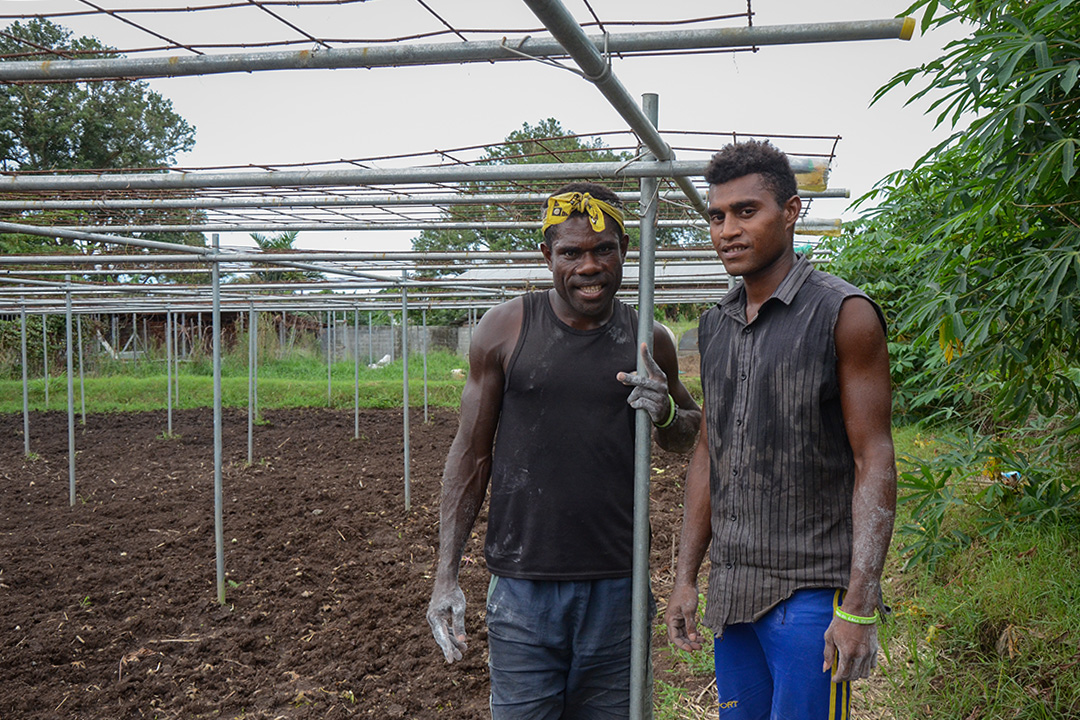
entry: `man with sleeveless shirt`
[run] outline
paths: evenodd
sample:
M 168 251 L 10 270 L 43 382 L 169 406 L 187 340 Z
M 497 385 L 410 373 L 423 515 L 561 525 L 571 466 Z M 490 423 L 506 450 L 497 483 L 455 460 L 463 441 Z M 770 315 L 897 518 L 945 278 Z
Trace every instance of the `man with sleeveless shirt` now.
M 628 243 L 620 201 L 611 190 L 593 183 L 573 183 L 562 188 L 545 202 L 541 249 L 553 276 L 554 289 L 521 296 L 487 311 L 474 333 L 469 354 L 470 369 L 462 395 L 459 427 L 444 470 L 440 512 L 440 547 L 435 584 L 426 617 L 448 664 L 461 658 L 466 649 L 465 599 L 457 580 L 463 548 L 491 483 L 485 558 L 492 577 L 486 601 L 493 719 L 609 719 L 629 717 L 629 692 L 635 407 L 649 411 L 660 446 L 682 453 L 692 448 L 701 412 L 678 378 L 677 352 L 666 330 L 657 325 L 653 337 L 655 360 L 642 343 L 647 377 L 633 372 L 637 359 L 637 313 L 617 300 Z
M 706 171 L 711 240 L 728 273 L 742 278 L 726 297 L 704 314 L 698 327 L 704 407 L 698 443 L 688 469 L 676 579 L 665 615 L 671 642 L 683 650 L 700 649 L 702 637 L 696 625 L 698 571 L 707 549 L 711 558 L 704 621 L 713 631 L 720 719 L 840 720 L 848 716 L 849 682 L 868 676 L 876 661 L 878 620 L 883 609 L 880 580 L 893 525 L 897 484 L 891 435 L 891 387 L 884 318 L 877 306 L 855 287 L 815 268 L 793 250 L 794 226 L 802 207 L 787 157 L 765 141 L 730 145 L 714 156 Z

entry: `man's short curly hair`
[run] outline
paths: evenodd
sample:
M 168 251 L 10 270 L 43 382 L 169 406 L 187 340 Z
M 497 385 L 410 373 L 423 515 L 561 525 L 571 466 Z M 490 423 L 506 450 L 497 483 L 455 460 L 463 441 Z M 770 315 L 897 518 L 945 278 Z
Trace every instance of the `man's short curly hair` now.
M 732 181 L 751 174 L 760 174 L 764 184 L 774 195 L 779 205 L 783 206 L 797 191 L 796 179 L 786 155 L 767 141 L 750 140 L 725 146 L 721 151 L 713 155 L 705 171 L 705 180 L 712 186 Z
M 619 209 L 623 210 L 623 204 L 614 191 L 607 187 L 597 183 L 580 181 L 566 184 L 550 194 L 549 198 L 554 196 L 571 192 L 588 193 L 594 198 L 606 202 Z M 547 228 L 544 233 L 544 242 L 550 247 L 554 236 L 557 231 L 558 225 L 554 225 Z M 545 217 L 547 209 L 547 199 L 541 207 L 541 220 Z M 618 224 L 612 218 L 611 227 L 617 228 Z M 621 238 L 619 231 L 615 230 L 617 236 Z M 582 213 L 575 212 L 571 215 Z

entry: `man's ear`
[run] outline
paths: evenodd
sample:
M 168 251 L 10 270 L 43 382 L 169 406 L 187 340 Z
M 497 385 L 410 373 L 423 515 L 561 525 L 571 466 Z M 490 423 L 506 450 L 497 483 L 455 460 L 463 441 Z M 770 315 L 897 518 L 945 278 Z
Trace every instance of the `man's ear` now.
M 802 204 L 801 198 L 797 193 L 786 201 L 783 208 L 785 219 L 785 226 L 793 230 L 795 224 L 801 214 Z
M 542 253 L 546 263 L 549 269 L 552 269 L 552 253 L 550 245 L 546 241 L 542 241 L 544 242 L 539 243 L 539 248 Z

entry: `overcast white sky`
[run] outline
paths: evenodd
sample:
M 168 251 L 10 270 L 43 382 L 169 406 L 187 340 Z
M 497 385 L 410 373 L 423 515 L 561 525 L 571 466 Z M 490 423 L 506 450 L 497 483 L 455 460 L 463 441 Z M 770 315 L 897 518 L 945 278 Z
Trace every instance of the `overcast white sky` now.
M 624 122 L 590 83 L 568 72 L 530 62 L 366 70 L 282 71 L 151 80 L 152 88 L 173 101 L 176 111 L 197 127 L 197 147 L 178 158 L 179 165 L 269 164 L 427 151 L 467 145 L 496 143 L 524 123 L 555 116 L 566 129 L 583 134 L 625 128 Z M 872 93 L 896 72 L 936 57 L 949 37 L 918 34 L 913 39 L 764 47 L 760 52 L 615 60 L 614 71 L 632 96 L 658 92 L 662 129 L 842 135 L 829 185 L 850 189 L 854 199 L 887 173 L 908 166 L 945 134 L 932 132 L 932 118 L 924 115 L 925 106 L 904 108 L 902 91 L 869 108 Z M 755 26 L 893 17 L 905 9 L 907 2 L 754 0 Z M 537 27 L 539 23 L 524 4 L 504 0 L 428 0 L 457 26 Z M 371 26 L 371 32 L 341 31 L 340 35 L 385 35 L 416 30 L 418 22 L 432 24 L 415 3 L 398 0 L 371 0 L 354 8 Z M 303 232 L 297 246 L 387 250 L 408 249 L 411 234 L 359 232 L 332 238 L 327 233 Z M 117 47 L 152 44 L 115 21 L 90 18 L 63 23 L 79 34 L 92 34 Z M 670 18 L 693 17 L 746 9 L 741 0 L 667 0 L 658 7 Z M 252 29 L 226 20 L 184 29 L 176 18 L 170 20 L 169 36 L 234 39 Z M 653 0 L 591 0 L 602 19 L 657 14 Z M 813 216 L 834 217 L 843 215 L 847 200 L 817 200 Z M 581 0 L 564 0 L 580 18 Z M 35 0 L 34 6 L 54 5 L 54 0 Z M 26 0 L 8 0 L 7 7 L 22 5 Z

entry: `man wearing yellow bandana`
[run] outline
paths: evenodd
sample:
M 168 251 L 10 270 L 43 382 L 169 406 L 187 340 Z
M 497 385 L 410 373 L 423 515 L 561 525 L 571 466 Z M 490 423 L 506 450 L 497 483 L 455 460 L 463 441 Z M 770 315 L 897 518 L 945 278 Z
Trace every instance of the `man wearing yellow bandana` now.
M 552 273 L 553 289 L 521 296 L 487 311 L 473 335 L 468 378 L 462 396 L 459 427 L 445 466 L 440 513 L 440 552 L 427 620 L 447 662 L 459 661 L 466 650 L 465 599 L 457 579 L 464 547 L 490 486 L 485 557 L 492 576 L 487 599 L 487 616 L 492 717 L 496 720 L 525 718 L 574 720 L 624 718 L 629 716 L 629 692 L 635 407 L 647 410 L 654 423 L 657 442 L 666 449 L 685 453 L 694 443 L 701 412 L 678 378 L 677 354 L 669 333 L 658 324 L 653 335 L 655 358 L 641 345 L 648 373 L 637 375 L 636 312 L 616 299 L 628 244 L 620 201 L 610 189 L 593 183 L 573 183 L 560 189 L 544 203 L 541 250 Z

